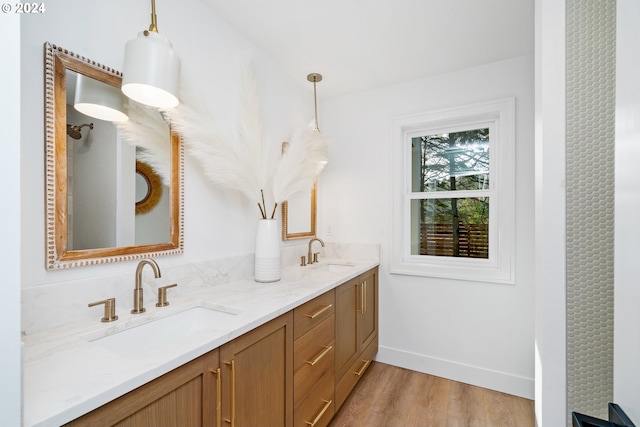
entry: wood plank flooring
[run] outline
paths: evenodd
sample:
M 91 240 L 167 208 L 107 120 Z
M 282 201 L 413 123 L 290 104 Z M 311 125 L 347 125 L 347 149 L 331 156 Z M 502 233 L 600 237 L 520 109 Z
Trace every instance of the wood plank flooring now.
M 533 401 L 526 399 L 409 370 L 377 362 L 373 362 L 357 386 L 330 423 L 328 427 L 522 427 L 535 427 L 534 406 Z

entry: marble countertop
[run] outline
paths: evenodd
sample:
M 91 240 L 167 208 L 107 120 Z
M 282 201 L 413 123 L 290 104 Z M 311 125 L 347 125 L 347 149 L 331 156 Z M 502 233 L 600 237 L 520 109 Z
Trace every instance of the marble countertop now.
M 303 267 L 289 267 L 282 269 L 280 282 L 258 283 L 251 278 L 208 287 L 194 288 L 173 298 L 169 290 L 170 306 L 158 308 L 150 301 L 146 301 L 147 313 L 133 315 L 122 310 L 118 312 L 119 319 L 111 323 L 101 323 L 98 316 L 95 321 L 67 325 L 24 337 L 23 393 L 25 427 L 58 426 L 74 419 L 144 384 L 300 305 L 379 264 L 378 259 L 326 259 L 319 264 Z M 95 344 L 88 337 L 115 333 L 199 306 L 235 313 L 215 327 L 178 343 L 172 342 L 158 351 L 125 357 Z M 328 264 L 351 264 L 348 268 L 341 267 L 331 272 Z

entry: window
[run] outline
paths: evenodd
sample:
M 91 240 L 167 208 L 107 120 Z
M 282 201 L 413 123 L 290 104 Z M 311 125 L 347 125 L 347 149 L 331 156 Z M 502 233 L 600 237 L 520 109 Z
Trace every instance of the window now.
M 513 283 L 514 213 L 514 120 L 515 99 L 502 100 L 400 118 L 394 121 L 395 145 L 393 236 L 390 272 L 395 273 L 505 283 Z

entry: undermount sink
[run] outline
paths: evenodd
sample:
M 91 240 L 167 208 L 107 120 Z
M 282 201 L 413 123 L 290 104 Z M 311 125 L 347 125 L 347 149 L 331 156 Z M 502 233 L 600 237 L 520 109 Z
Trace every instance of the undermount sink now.
M 157 319 L 111 334 L 102 336 L 94 334 L 85 337 L 86 340 L 105 349 L 127 357 L 139 357 L 160 350 L 174 348 L 181 344 L 187 344 L 197 336 L 205 337 L 205 333 L 211 333 L 220 328 L 235 317 L 237 313 L 219 310 L 201 306 L 197 306 L 175 314 Z
M 330 263 L 319 264 L 313 267 L 314 270 L 321 271 L 325 271 L 339 273 L 346 272 L 354 268 L 356 265 L 348 263 L 344 263 L 328 262 Z

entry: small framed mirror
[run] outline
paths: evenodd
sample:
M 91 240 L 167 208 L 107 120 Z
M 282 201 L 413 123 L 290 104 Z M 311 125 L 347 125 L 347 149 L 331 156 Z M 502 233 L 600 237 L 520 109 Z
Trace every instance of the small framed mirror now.
M 282 203 L 282 234 L 283 240 L 288 240 L 316 237 L 316 202 L 317 180 L 309 193 L 305 193 Z
M 50 43 L 45 43 L 45 59 L 46 211 L 46 266 L 49 270 L 179 253 L 183 253 L 183 146 L 180 136 L 170 130 L 159 112 L 136 105 L 128 104 L 130 115 L 134 106 L 139 122 L 129 121 L 132 126 L 136 123 L 135 130 L 123 135 L 122 128 L 109 120 L 103 120 L 82 109 L 78 100 L 82 91 L 93 90 L 104 104 L 96 103 L 97 109 L 109 102 L 107 92 L 119 94 L 122 77 L 120 72 Z M 136 184 L 137 164 L 142 157 L 148 167 L 147 176 L 160 176 L 158 187 L 148 189 L 155 195 L 160 188 L 159 200 L 145 212 L 137 214 Z M 151 148 L 147 141 L 155 140 L 155 148 Z

